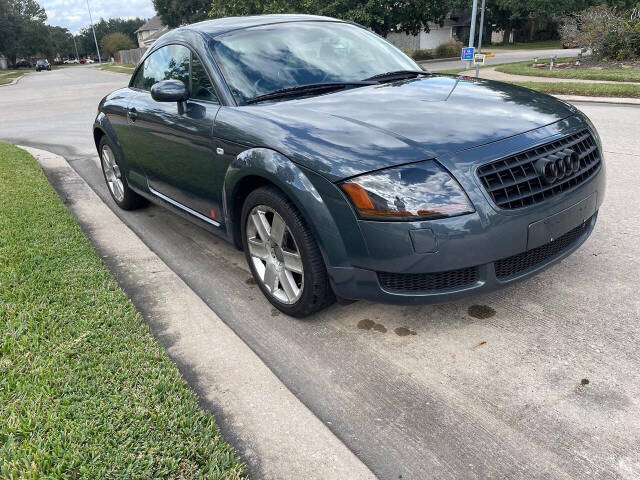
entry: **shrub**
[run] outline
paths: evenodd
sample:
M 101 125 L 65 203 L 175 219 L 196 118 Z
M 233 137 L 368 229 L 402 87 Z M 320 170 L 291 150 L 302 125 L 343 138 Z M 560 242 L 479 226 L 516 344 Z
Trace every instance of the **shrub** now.
M 117 51 L 122 50 L 132 49 L 136 47 L 136 46 L 129 36 L 123 33 L 116 32 L 104 36 L 100 41 L 100 45 L 102 52 L 108 56 L 114 55 Z
M 439 46 L 435 50 L 436 59 L 437 58 L 457 57 L 461 55 L 462 44 L 453 40 Z
M 435 58 L 434 54 L 432 50 L 424 49 L 417 49 L 419 50 L 414 50 L 409 52 L 409 55 L 415 60 L 428 60 L 433 59 Z
M 584 49 L 591 49 L 594 58 L 605 60 L 626 60 L 640 57 L 640 22 L 637 11 L 633 11 L 626 14 L 622 14 L 607 5 L 598 5 L 579 13 L 574 17 L 565 19 L 560 30 L 563 42 L 568 42 L 575 39 L 578 46 Z

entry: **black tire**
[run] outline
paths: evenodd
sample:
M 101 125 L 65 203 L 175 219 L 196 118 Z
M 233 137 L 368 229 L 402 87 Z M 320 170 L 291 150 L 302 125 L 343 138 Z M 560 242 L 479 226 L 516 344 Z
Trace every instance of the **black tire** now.
M 149 202 L 130 188 L 123 170 L 120 167 L 121 163 L 115 148 L 106 136 L 103 136 L 99 143 L 99 153 L 101 166 L 107 187 L 110 194 L 115 203 L 123 210 L 134 210 L 146 205 Z M 122 196 L 116 195 L 110 186 L 105 169 L 105 165 L 104 156 L 106 147 L 113 157 L 113 162 L 117 165 L 120 172 L 119 180 L 121 180 L 122 186 Z
M 242 241 L 246 259 L 256 283 L 270 303 L 283 313 L 295 317 L 302 318 L 310 315 L 334 303 L 335 299 L 321 253 L 314 237 L 297 208 L 280 190 L 273 186 L 266 186 L 257 189 L 250 193 L 244 203 L 241 216 L 241 229 Z M 256 271 L 251 255 L 249 251 L 247 229 L 250 212 L 258 205 L 264 205 L 271 208 L 281 216 L 293 239 L 299 253 L 303 268 L 303 287 L 300 297 L 295 303 L 289 304 L 281 302 L 267 290 Z

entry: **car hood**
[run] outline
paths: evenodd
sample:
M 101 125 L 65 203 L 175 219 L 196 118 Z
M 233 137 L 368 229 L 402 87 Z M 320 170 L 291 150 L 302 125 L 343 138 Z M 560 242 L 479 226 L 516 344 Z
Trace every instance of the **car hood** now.
M 216 119 L 217 131 L 221 136 L 249 145 L 274 148 L 298 163 L 312 169 L 334 181 L 378 169 L 431 158 L 506 138 L 557 122 L 576 113 L 569 105 L 552 97 L 512 85 L 463 77 L 435 75 L 428 77 L 359 88 L 310 98 L 232 108 L 223 108 Z

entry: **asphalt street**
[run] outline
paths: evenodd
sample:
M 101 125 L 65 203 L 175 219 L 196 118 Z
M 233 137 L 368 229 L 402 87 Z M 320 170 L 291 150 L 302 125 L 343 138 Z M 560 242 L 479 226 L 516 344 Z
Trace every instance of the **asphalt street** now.
M 101 96 L 127 83 L 128 77 L 86 66 L 27 75 L 18 85 L 0 88 L 0 139 L 49 150 L 64 156 L 111 209 L 238 334 L 284 383 L 324 423 L 381 479 L 541 478 L 640 479 L 640 298 L 637 281 L 640 270 L 639 206 L 640 152 L 640 108 L 631 106 L 587 103 L 576 105 L 591 117 L 603 138 L 608 175 L 606 198 L 593 235 L 576 253 L 536 277 L 494 293 L 438 306 L 400 307 L 360 301 L 347 306 L 336 305 L 305 321 L 289 318 L 272 309 L 252 281 L 242 253 L 181 218 L 153 205 L 133 213 L 116 210 L 104 184 L 90 128 Z

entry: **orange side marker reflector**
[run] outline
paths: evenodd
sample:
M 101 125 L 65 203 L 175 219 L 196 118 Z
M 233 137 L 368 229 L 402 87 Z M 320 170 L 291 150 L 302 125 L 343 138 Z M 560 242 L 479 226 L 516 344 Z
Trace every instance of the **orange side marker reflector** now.
M 215 212 L 212 208 L 210 211 L 211 218 L 215 218 Z
M 346 191 L 353 201 L 357 208 L 361 209 L 365 209 L 376 210 L 372 202 L 365 189 L 359 185 L 355 183 L 344 183 L 342 186 L 345 191 Z

